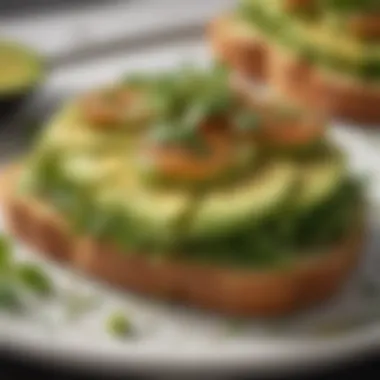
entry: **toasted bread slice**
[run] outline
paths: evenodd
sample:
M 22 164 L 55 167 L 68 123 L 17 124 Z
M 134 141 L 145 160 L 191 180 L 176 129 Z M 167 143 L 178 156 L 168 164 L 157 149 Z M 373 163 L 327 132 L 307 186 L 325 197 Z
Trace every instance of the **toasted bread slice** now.
M 380 99 L 380 86 L 359 81 L 349 77 L 321 70 L 314 67 L 307 62 L 278 48 L 272 47 L 268 52 L 268 56 L 267 83 L 271 86 L 281 95 L 292 99 L 305 106 L 320 109 L 323 113 L 336 116 L 343 119 L 368 124 L 377 124 L 380 120 L 380 110 L 378 106 Z
M 223 16 L 218 19 L 212 21 L 209 30 L 211 46 L 217 59 L 225 63 L 248 80 L 259 80 L 267 83 L 282 97 L 293 100 L 301 105 L 320 110 L 325 114 L 337 117 L 346 120 L 372 125 L 380 122 L 380 107 L 377 106 L 380 100 L 380 84 L 365 83 L 352 77 L 333 72 L 328 72 L 314 66 L 297 56 L 267 42 L 263 36 L 251 26 L 245 25 L 230 16 Z
M 356 265 L 360 256 L 364 233 L 363 224 L 354 226 L 351 234 L 324 253 L 306 256 L 290 267 L 259 271 L 248 269 L 236 269 L 178 261 L 169 258 L 158 261 L 146 255 L 122 252 L 117 248 L 91 238 L 77 236 L 71 233 L 66 223 L 56 212 L 39 201 L 16 196 L 13 190 L 16 177 L 12 171 L 3 180 L 4 195 L 3 199 L 7 224 L 14 235 L 53 259 L 66 261 L 92 276 L 115 286 L 166 299 L 173 299 L 191 305 L 231 315 L 244 316 L 279 316 L 317 303 L 333 295 L 342 285 Z

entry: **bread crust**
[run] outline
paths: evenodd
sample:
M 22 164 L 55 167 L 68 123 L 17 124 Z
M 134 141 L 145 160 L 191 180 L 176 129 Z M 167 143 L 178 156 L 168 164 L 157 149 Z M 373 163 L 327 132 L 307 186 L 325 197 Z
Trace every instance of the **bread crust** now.
M 336 116 L 346 120 L 372 125 L 377 124 L 380 120 L 380 109 L 378 105 L 380 101 L 380 87 L 362 83 L 358 81 L 316 69 L 309 63 L 276 47 L 272 47 L 268 52 L 268 70 L 267 83 L 282 95 L 292 99 L 298 103 L 308 108 L 320 110 L 323 114 Z
M 359 14 L 355 15 L 351 15 L 348 19 L 347 23 L 347 27 L 350 33 L 362 39 L 377 40 L 380 38 L 380 17 L 378 13 L 374 12 L 373 14 L 369 13 Z
M 280 95 L 285 98 L 290 99 L 304 106 L 347 121 L 351 121 L 373 126 L 380 122 L 380 86 L 362 82 L 353 78 L 346 77 L 333 73 L 328 73 L 317 68 L 301 58 L 270 44 L 262 37 L 250 38 L 248 33 L 238 38 L 234 32 L 237 23 L 226 15 L 210 23 L 209 34 L 212 48 L 216 57 L 227 64 L 248 80 L 259 80 L 267 83 Z M 240 62 L 244 59 L 244 65 Z
M 218 60 L 234 68 L 244 75 L 251 79 L 260 80 L 266 79 L 266 55 L 267 46 L 266 42 L 258 35 L 256 37 L 252 34 L 241 33 L 238 26 L 228 17 L 223 16 L 212 21 L 208 28 L 208 33 L 210 40 L 212 49 L 214 54 Z
M 144 255 L 122 252 L 117 248 L 89 237 L 82 237 L 72 234 L 64 220 L 52 209 L 38 201 L 14 195 L 14 184 L 17 176 L 7 174 L 3 179 L 3 200 L 7 225 L 12 233 L 30 246 L 53 260 L 65 261 L 84 272 L 98 279 L 121 288 L 156 297 L 174 300 L 190 305 L 229 315 L 242 316 L 278 316 L 319 303 L 335 294 L 355 267 L 359 259 L 364 237 L 364 228 L 354 229 L 351 235 L 327 252 L 301 260 L 290 268 L 261 271 L 230 269 L 217 266 L 175 261 L 168 259 L 156 260 Z

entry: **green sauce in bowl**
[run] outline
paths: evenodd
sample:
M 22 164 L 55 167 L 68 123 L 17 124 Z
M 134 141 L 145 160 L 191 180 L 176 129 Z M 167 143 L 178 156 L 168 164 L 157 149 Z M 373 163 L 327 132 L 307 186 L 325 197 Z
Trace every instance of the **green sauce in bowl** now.
M 44 70 L 42 59 L 37 53 L 30 49 L 17 43 L 5 41 L 0 41 L 0 96 L 10 96 L 27 92 L 39 84 L 42 78 Z

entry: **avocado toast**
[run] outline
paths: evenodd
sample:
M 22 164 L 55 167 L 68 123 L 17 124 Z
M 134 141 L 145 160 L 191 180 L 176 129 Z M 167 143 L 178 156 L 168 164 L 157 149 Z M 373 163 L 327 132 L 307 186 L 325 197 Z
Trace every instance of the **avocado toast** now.
M 96 277 L 127 289 L 225 313 L 245 316 L 280 315 L 323 300 L 337 291 L 356 264 L 362 245 L 364 221 L 364 202 L 362 184 L 348 172 L 344 156 L 326 137 L 324 122 L 312 119 L 301 110 L 277 100 L 251 99 L 248 103 L 230 91 L 226 71 L 217 67 L 206 70 L 186 67 L 175 72 L 150 75 L 133 75 L 109 88 L 90 92 L 67 104 L 48 124 L 33 150 L 9 178 L 5 203 L 8 223 L 14 233 L 50 257 L 69 262 Z
M 234 14 L 223 16 L 212 22 L 210 26 L 210 37 L 214 51 L 218 57 L 247 78 L 263 79 L 282 95 L 289 96 L 305 105 L 319 108 L 344 119 L 367 123 L 378 123 L 380 119 L 380 112 L 377 106 L 380 99 L 379 79 L 380 75 L 380 7 L 378 1 L 324 0 L 295 1 L 291 0 L 242 0 Z

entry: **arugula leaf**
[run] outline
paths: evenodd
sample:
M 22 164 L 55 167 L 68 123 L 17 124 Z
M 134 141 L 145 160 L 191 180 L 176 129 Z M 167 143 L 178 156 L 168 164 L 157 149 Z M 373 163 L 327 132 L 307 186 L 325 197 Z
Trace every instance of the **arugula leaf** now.
M 193 124 L 189 122 L 189 125 L 182 121 L 182 124 L 175 125 L 175 127 L 171 125 L 160 124 L 153 128 L 150 137 L 153 141 L 155 141 L 161 145 L 172 146 L 177 146 L 179 145 L 197 152 L 202 153 L 207 152 L 207 145 L 197 129 L 193 128 Z
M 226 72 L 223 68 L 216 66 L 210 70 L 206 70 L 187 65 L 185 65 L 176 72 L 168 74 L 164 73 L 158 76 L 157 80 L 152 85 L 151 91 L 153 107 L 156 111 L 157 118 L 168 123 L 177 124 L 181 125 L 183 121 L 189 118 L 189 114 L 194 115 L 195 109 L 200 117 L 202 118 L 219 113 L 223 113 L 233 101 L 234 97 L 229 89 Z

